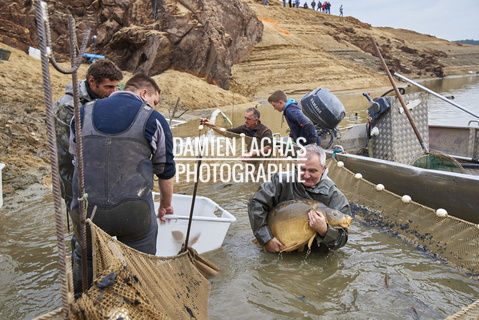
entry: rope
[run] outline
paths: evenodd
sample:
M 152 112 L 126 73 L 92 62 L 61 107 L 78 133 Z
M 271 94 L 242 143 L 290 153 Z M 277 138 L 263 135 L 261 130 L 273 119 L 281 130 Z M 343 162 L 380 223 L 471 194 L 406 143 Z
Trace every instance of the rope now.
M 36 17 L 40 44 L 45 101 L 46 107 L 47 129 L 49 145 L 51 168 L 52 166 L 52 180 L 54 200 L 56 229 L 62 301 L 62 318 L 69 319 L 70 315 L 70 311 L 68 297 L 68 282 L 66 268 L 67 264 L 66 259 L 66 252 L 64 236 L 64 224 L 61 212 L 61 193 L 59 177 L 55 129 L 55 116 L 53 110 L 52 103 L 51 84 L 49 70 L 49 58 L 54 67 L 61 73 L 72 73 L 72 80 L 75 114 L 77 129 L 77 165 L 79 174 L 79 194 L 86 200 L 87 196 L 84 194 L 83 173 L 82 140 L 78 138 L 81 133 L 80 123 L 78 82 L 77 71 L 81 62 L 81 57 L 85 49 L 90 30 L 86 30 L 78 57 L 75 54 L 75 46 L 77 42 L 75 30 L 75 23 L 73 18 L 69 18 L 68 23 L 70 42 L 70 48 L 72 60 L 72 68 L 67 70 L 62 69 L 56 64 L 51 51 L 51 40 L 47 8 L 47 4 L 42 1 L 35 1 Z M 80 206 L 81 226 L 82 263 L 83 289 L 86 290 L 88 282 L 86 256 L 86 250 L 85 201 L 82 201 Z
M 57 64 L 52 54 L 49 54 L 50 61 L 56 70 L 65 74 L 72 74 L 72 79 L 73 95 L 76 136 L 77 142 L 76 146 L 77 160 L 78 181 L 79 189 L 79 195 L 84 195 L 80 198 L 80 204 L 79 208 L 80 214 L 80 240 L 82 255 L 82 288 L 85 292 L 88 288 L 87 246 L 86 239 L 86 222 L 85 224 L 86 215 L 87 201 L 81 201 L 81 199 L 86 199 L 84 192 L 83 153 L 81 134 L 80 107 L 78 81 L 78 75 L 77 71 L 81 63 L 82 56 L 85 51 L 90 32 L 89 28 L 86 29 L 80 50 L 80 52 L 76 55 L 77 41 L 75 30 L 75 20 L 72 18 L 68 18 L 68 25 L 70 41 L 70 55 L 72 62 L 72 67 L 69 69 L 63 69 Z M 51 48 L 51 40 L 49 24 L 46 22 L 47 34 L 47 42 L 49 47 Z
M 477 317 L 479 313 L 479 300 L 477 300 L 468 306 L 463 308 L 455 314 L 450 316 L 445 319 L 447 320 L 470 319 L 477 319 Z
M 62 309 L 60 308 L 55 310 L 54 310 L 48 313 L 34 319 L 35 320 L 46 320 L 57 319 L 58 316 L 62 314 Z
M 46 21 L 46 6 L 45 2 L 35 1 L 36 16 L 39 23 L 37 25 L 40 44 L 43 80 L 44 95 L 46 107 L 46 117 L 50 159 L 52 174 L 52 181 L 54 200 L 56 231 L 58 251 L 58 260 L 61 285 L 62 309 L 62 315 L 64 319 L 69 319 L 69 311 L 68 292 L 66 270 L 66 252 L 64 236 L 64 227 L 62 211 L 61 194 L 57 157 L 55 129 L 50 80 L 45 33 L 44 25 Z

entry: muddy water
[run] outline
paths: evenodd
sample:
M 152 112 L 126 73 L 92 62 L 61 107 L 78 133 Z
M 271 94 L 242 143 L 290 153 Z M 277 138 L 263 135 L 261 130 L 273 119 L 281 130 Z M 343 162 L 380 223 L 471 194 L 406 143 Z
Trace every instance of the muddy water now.
M 408 319 L 443 319 L 478 299 L 479 295 L 479 282 L 467 275 L 426 254 L 400 239 L 376 229 L 356 219 L 351 226 L 349 242 L 345 247 L 325 255 L 313 254 L 305 258 L 305 253 L 269 254 L 262 252 L 251 242 L 253 238 L 245 205 L 258 186 L 254 183 L 207 183 L 198 185 L 198 194 L 209 197 L 236 216 L 237 221 L 231 225 L 222 248 L 204 255 L 220 267 L 222 272 L 211 280 L 212 286 L 209 309 L 210 319 Z M 0 319 L 31 319 L 60 307 L 55 236 L 52 201 L 50 196 L 28 198 L 16 208 L 0 211 Z M 263 118 L 270 127 L 279 126 L 274 131 L 285 130 L 285 123 L 281 128 L 281 115 L 265 104 L 259 106 L 264 109 Z M 369 103 L 359 93 L 359 97 L 351 97 L 351 106 L 340 97 L 347 109 L 348 114 L 357 112 L 361 118 L 363 108 L 356 107 L 364 102 L 366 109 Z M 191 123 L 176 131 L 176 135 L 197 135 L 197 123 Z M 192 193 L 192 183 L 179 182 L 175 192 Z M 463 85 L 453 89 L 458 103 Z M 243 111 L 238 109 L 235 122 L 241 122 Z M 465 85 L 477 92 L 477 79 L 474 83 Z M 346 121 L 356 121 L 348 117 Z M 270 120 L 276 121 L 270 126 Z
M 349 242 L 343 249 L 324 255 L 312 254 L 305 258 L 305 253 L 269 254 L 260 251 L 251 241 L 253 237 L 249 225 L 245 204 L 256 188 L 255 184 L 199 185 L 198 193 L 213 199 L 236 216 L 238 220 L 231 225 L 222 249 L 203 254 L 221 268 L 221 273 L 211 279 L 212 286 L 209 310 L 211 319 L 413 319 L 419 317 L 426 319 L 443 319 L 476 300 L 479 295 L 479 282 L 425 254 L 388 233 L 384 233 L 357 220 L 352 223 Z M 47 197 L 35 200 L 0 217 L 1 232 L 0 279 L 0 319 L 31 319 L 61 306 L 57 278 L 55 244 L 51 199 Z M 192 186 L 180 186 L 179 191 L 189 192 Z

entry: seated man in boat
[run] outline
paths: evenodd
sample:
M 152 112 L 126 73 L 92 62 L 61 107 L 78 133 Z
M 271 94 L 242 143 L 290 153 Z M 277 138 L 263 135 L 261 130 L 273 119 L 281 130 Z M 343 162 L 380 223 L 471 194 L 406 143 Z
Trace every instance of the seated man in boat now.
M 258 109 L 254 107 L 251 107 L 246 110 L 244 118 L 244 124 L 234 128 L 226 129 L 226 131 L 239 134 L 244 134 L 247 136 L 255 138 L 259 140 L 258 145 L 260 147 L 259 149 L 251 150 L 247 153 L 243 154 L 242 158 L 248 158 L 255 157 L 264 156 L 269 154 L 272 147 L 273 142 L 272 131 L 265 125 L 261 123 L 260 118 L 260 113 Z M 201 118 L 200 123 L 214 129 L 219 132 L 220 128 L 205 118 Z
M 173 214 L 173 209 L 171 204 L 176 170 L 173 154 L 173 141 L 171 131 L 165 118 L 152 107 L 158 103 L 160 89 L 152 78 L 143 74 L 136 74 L 126 82 L 124 91 L 116 91 L 107 98 L 88 103 L 81 108 L 84 173 L 85 191 L 88 195 L 87 202 L 87 216 L 90 217 L 95 206 L 96 212 L 92 221 L 106 232 L 125 244 L 141 252 L 154 255 L 156 251 L 157 233 L 158 226 L 156 217 L 165 222 L 164 214 Z M 79 193 L 77 178 L 79 161 L 75 156 L 75 169 L 73 187 L 72 217 L 75 236 L 79 240 L 80 228 L 79 198 L 86 196 Z M 73 273 L 74 277 L 75 293 L 81 292 L 81 246 L 76 242 Z M 161 198 L 158 213 L 154 213 L 154 206 L 152 194 L 154 174 L 158 177 Z M 75 120 L 72 120 L 70 151 L 74 156 L 76 152 Z M 92 284 L 91 243 L 87 236 L 88 250 L 89 284 Z
M 320 145 L 320 139 L 312 121 L 307 117 L 303 113 L 300 105 L 294 99 L 287 99 L 286 95 L 283 91 L 279 90 L 273 93 L 268 99 L 268 101 L 273 107 L 276 110 L 283 113 L 290 129 L 290 136 L 295 143 L 299 145 L 315 144 Z
M 250 222 L 254 235 L 259 243 L 269 252 L 280 252 L 286 248 L 273 234 L 268 224 L 268 214 L 275 206 L 284 201 L 309 199 L 318 201 L 331 208 L 339 210 L 344 214 L 351 216 L 350 204 L 344 194 L 340 191 L 332 180 L 326 176 L 326 154 L 321 147 L 314 145 L 308 145 L 304 147 L 305 154 L 298 157 L 300 181 L 293 179 L 293 175 L 297 176 L 299 172 L 276 173 L 271 182 L 263 183 L 248 203 L 248 210 Z M 316 242 L 321 250 L 337 249 L 345 245 L 348 239 L 348 230 L 343 228 L 333 228 L 327 223 L 325 215 L 318 211 L 309 211 L 309 226 L 316 231 Z

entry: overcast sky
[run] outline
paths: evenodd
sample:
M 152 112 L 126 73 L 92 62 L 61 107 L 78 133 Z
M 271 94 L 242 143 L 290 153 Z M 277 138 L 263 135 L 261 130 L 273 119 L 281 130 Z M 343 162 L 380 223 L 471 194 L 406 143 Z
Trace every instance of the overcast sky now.
M 352 16 L 375 27 L 388 27 L 412 30 L 420 33 L 427 34 L 451 41 L 469 39 L 479 40 L 479 0 L 328 0 L 331 4 L 331 14 L 339 15 L 339 5 L 343 5 L 345 16 Z M 309 6 L 312 0 L 305 0 Z M 306 2 L 301 0 L 302 3 Z

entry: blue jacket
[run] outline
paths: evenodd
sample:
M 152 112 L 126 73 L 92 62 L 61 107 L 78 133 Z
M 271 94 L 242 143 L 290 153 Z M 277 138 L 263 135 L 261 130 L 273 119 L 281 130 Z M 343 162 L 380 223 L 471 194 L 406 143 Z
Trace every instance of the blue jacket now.
M 283 110 L 283 114 L 285 117 L 287 122 L 290 129 L 290 136 L 294 142 L 298 143 L 298 138 L 302 137 L 306 139 L 306 141 L 299 141 L 300 144 L 303 145 L 315 143 L 320 145 L 320 140 L 318 136 L 317 132 L 311 120 L 304 115 L 302 111 L 301 107 L 294 99 L 289 99 L 286 104 Z

